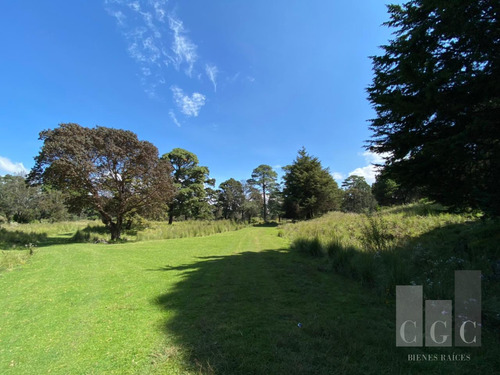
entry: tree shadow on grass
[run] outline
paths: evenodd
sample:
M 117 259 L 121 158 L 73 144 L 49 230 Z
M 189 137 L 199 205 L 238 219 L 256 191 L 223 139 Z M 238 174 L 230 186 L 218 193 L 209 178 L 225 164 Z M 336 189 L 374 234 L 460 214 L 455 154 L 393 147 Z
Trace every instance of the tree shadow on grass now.
M 31 231 L 16 230 L 5 228 L 0 228 L 0 249 L 5 250 L 15 250 L 24 249 L 27 247 L 42 247 L 65 244 L 76 243 L 96 242 L 104 236 L 110 233 L 104 225 L 87 225 L 87 226 L 74 232 L 60 233 L 54 236 L 49 236 L 46 232 L 38 233 Z M 127 230 L 126 234 L 137 234 L 131 230 Z
M 372 373 L 371 364 L 380 362 L 378 369 L 397 370 L 399 361 L 394 362 L 393 333 L 390 327 L 393 319 L 393 309 L 385 304 L 380 298 L 363 289 L 356 283 L 333 274 L 318 271 L 318 263 L 284 250 L 270 250 L 259 252 L 247 252 L 229 256 L 218 256 L 201 258 L 195 263 L 177 267 L 165 266 L 156 271 L 181 272 L 182 280 L 169 292 L 158 297 L 155 302 L 172 316 L 165 321 L 164 329 L 169 341 L 180 347 L 185 355 L 186 369 L 202 373 L 229 374 L 307 374 Z
M 39 244 L 48 242 L 48 237 L 46 233 L 27 233 L 22 231 L 12 230 L 8 230 L 4 228 L 0 228 L 0 248 L 5 250 L 10 249 L 14 249 L 23 248 L 30 244 L 38 246 Z
M 46 233 L 26 232 L 28 231 L 13 230 L 5 228 L 0 228 L 0 249 L 5 250 L 15 250 L 24 249 L 27 247 L 43 247 L 80 242 L 75 238 L 75 232 L 61 234 L 64 237 L 58 236 L 50 236 Z
M 482 348 L 396 348 L 395 343 L 395 300 L 393 295 L 381 295 L 361 282 L 337 274 L 334 268 L 324 267 L 325 260 L 282 249 L 257 252 L 247 252 L 226 256 L 199 257 L 195 263 L 175 267 L 165 266 L 155 271 L 180 273 L 181 279 L 171 290 L 154 300 L 168 315 L 163 327 L 168 342 L 182 352 L 186 370 L 207 374 L 335 374 L 450 373 L 491 372 L 500 365 L 498 357 L 498 338 L 491 329 L 484 331 Z M 436 354 L 470 353 L 472 357 L 471 362 L 408 362 L 408 354 Z M 446 235 L 447 231 L 465 230 L 466 224 L 437 229 L 416 239 L 415 245 L 435 241 L 436 236 Z M 368 258 L 352 258 L 348 261 L 359 261 L 369 264 Z M 361 255 L 358 250 L 356 257 L 373 257 L 374 253 Z M 371 267 L 377 267 L 377 262 L 372 262 Z M 453 293 L 446 298 L 453 299 Z

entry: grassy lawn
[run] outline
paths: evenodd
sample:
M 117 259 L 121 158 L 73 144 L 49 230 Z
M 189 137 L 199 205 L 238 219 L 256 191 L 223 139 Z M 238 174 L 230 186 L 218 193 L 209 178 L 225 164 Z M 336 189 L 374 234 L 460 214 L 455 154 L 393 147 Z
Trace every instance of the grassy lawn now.
M 437 350 L 396 348 L 394 336 L 394 301 L 386 299 L 350 279 L 322 270 L 322 260 L 287 250 L 289 244 L 274 227 L 252 227 L 205 237 L 115 244 L 60 244 L 37 248 L 35 254 L 22 266 L 0 273 L 0 374 L 7 374 L 346 374 L 443 373 L 491 372 L 498 367 L 498 339 L 490 332 L 483 332 L 483 347 L 468 351 L 452 348 Z M 472 361 L 465 363 L 415 363 L 406 361 L 407 354 L 426 353 L 472 353 Z

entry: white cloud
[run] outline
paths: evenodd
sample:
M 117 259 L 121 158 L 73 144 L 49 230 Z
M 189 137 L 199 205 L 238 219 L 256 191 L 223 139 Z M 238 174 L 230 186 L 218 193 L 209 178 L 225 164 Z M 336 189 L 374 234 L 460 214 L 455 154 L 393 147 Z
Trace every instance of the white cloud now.
M 198 116 L 201 107 L 205 104 L 206 98 L 204 95 L 196 92 L 189 96 L 184 94 L 183 90 L 176 86 L 172 86 L 171 89 L 173 93 L 173 97 L 176 104 L 182 113 L 188 116 Z
M 186 33 L 182 21 L 175 17 L 170 15 L 169 17 L 169 26 L 174 34 L 174 38 L 171 49 L 175 55 L 172 60 L 177 69 L 185 62 L 188 66 L 185 72 L 189 76 L 191 76 L 194 64 L 197 59 L 196 51 L 197 47 L 185 34 Z
M 173 110 L 171 110 L 170 109 L 169 114 L 170 117 L 177 127 L 181 127 L 181 125 L 177 118 L 176 118 L 175 114 Z
M 345 179 L 343 174 L 338 172 L 332 172 L 331 174 L 332 176 L 336 181 L 341 183 L 344 179 Z
M 383 164 L 388 154 L 376 154 L 370 151 L 366 151 L 361 154 L 365 159 L 365 161 L 370 164 L 363 167 L 357 168 L 349 173 L 349 176 L 353 175 L 357 175 L 365 178 L 365 179 L 369 184 L 373 184 L 375 182 L 376 176 L 378 173 L 378 168 L 373 164 Z
M 372 163 L 378 164 L 382 164 L 384 163 L 386 158 L 389 157 L 389 154 L 387 153 L 380 154 L 374 153 L 370 151 L 366 151 L 362 153 L 362 156 L 364 156 L 366 160 Z
M 349 173 L 349 176 L 354 175 L 360 176 L 365 178 L 365 179 L 370 185 L 374 183 L 375 181 L 376 176 L 377 172 L 375 166 L 371 165 L 368 165 L 368 166 L 357 168 Z
M 205 69 L 206 69 L 206 73 L 212 83 L 214 87 L 214 92 L 216 92 L 217 86 L 216 82 L 216 78 L 218 71 L 217 67 L 214 65 L 212 65 L 206 64 Z
M 5 157 L 0 156 L 0 174 L 15 174 L 13 175 L 22 174 L 27 174 L 28 170 L 26 169 L 22 163 L 16 163 Z

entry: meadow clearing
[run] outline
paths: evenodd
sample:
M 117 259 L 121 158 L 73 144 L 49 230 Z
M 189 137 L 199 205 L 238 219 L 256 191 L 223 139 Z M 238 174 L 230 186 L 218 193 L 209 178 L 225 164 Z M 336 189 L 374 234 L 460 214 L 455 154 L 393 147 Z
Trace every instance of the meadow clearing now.
M 498 223 L 484 222 L 471 216 L 442 213 L 433 209 L 413 206 L 392 209 L 370 219 L 362 215 L 332 213 L 316 220 L 288 224 L 235 227 L 222 233 L 193 238 L 194 232 L 178 238 L 149 240 L 138 239 L 140 232 L 127 242 L 113 244 L 73 241 L 78 228 L 82 234 L 95 223 L 43 224 L 1 228 L 3 265 L 0 274 L 0 374 L 306 374 L 493 373 L 499 368 L 498 305 L 498 281 L 490 259 L 498 259 Z M 448 292 L 448 277 L 454 268 L 466 269 L 470 266 L 485 266 L 483 284 L 483 342 L 481 348 L 395 348 L 394 327 L 395 302 L 392 283 L 422 283 L 427 296 L 445 297 Z M 408 362 L 409 353 L 472 354 L 468 362 Z M 39 242 L 37 247 L 12 246 L 12 240 L 29 239 Z M 203 234 L 202 223 L 195 234 Z

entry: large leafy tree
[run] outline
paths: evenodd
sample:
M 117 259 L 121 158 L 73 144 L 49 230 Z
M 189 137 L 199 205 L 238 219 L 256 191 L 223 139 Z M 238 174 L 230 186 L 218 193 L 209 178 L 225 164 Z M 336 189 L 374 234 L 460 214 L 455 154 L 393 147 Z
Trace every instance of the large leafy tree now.
M 261 215 L 263 204 L 263 197 L 261 191 L 253 185 L 246 181 L 242 181 L 243 190 L 245 195 L 245 200 L 243 204 L 243 215 L 250 224 L 253 218 Z
M 394 180 L 387 177 L 380 173 L 377 177 L 375 182 L 372 186 L 372 193 L 377 201 L 381 206 L 390 206 L 399 203 L 405 203 L 404 201 L 399 199 L 399 185 Z
M 207 188 L 206 185 L 213 186 L 215 181 L 209 178 L 209 169 L 204 166 L 200 166 L 198 158 L 195 154 L 184 149 L 176 148 L 170 152 L 162 156 L 162 159 L 169 160 L 173 168 L 172 175 L 177 191 L 173 200 L 169 207 L 169 223 L 172 224 L 173 218 L 183 216 L 186 218 L 208 218 L 211 214 L 211 209 L 208 200 Z
M 60 191 L 52 190 L 34 186 L 29 186 L 23 176 L 17 176 L 8 175 L 4 176 L 0 176 L 0 216 L 5 216 L 7 221 L 14 221 L 22 223 L 43 219 L 53 221 L 65 220 L 69 218 L 68 212 L 64 204 L 64 197 Z
M 281 187 L 278 183 L 272 190 L 269 195 L 268 208 L 271 219 L 275 219 L 277 218 L 279 222 L 284 215 L 283 206 L 283 192 L 281 191 Z
M 494 214 L 500 214 L 500 190 L 497 185 L 500 180 L 500 78 L 500 2 L 496 0 L 471 0 L 453 1 L 431 0 L 412 0 L 403 5 L 389 5 L 390 20 L 385 24 L 395 29 L 394 38 L 388 45 L 383 46 L 384 55 L 373 57 L 374 77 L 372 85 L 368 88 L 369 98 L 378 115 L 370 123 L 373 136 L 370 145 L 372 151 L 389 154 L 385 169 L 386 175 L 408 190 L 420 186 L 428 196 L 445 204 L 458 207 L 480 207 Z
M 283 202 L 286 217 L 297 219 L 309 219 L 332 210 L 336 210 L 340 209 L 341 199 L 341 192 L 337 184 L 329 172 L 328 168 L 323 168 L 318 158 L 310 156 L 303 147 L 298 153 L 297 157 L 293 163 L 283 168 L 285 170 L 283 196 L 284 202 Z
M 253 170 L 251 177 L 248 181 L 249 184 L 256 186 L 258 186 L 262 193 L 263 199 L 263 217 L 264 221 L 267 221 L 267 203 L 270 192 L 272 191 L 276 184 L 277 177 L 277 173 L 273 170 L 271 166 L 262 164 Z
M 238 181 L 232 178 L 228 179 L 220 184 L 219 189 L 219 196 L 218 203 L 221 208 L 222 214 L 225 219 L 237 219 L 242 216 L 242 212 L 244 208 L 245 198 L 244 192 L 242 184 Z
M 39 135 L 44 144 L 39 154 L 35 159 L 35 165 L 29 175 L 29 182 L 41 184 L 64 191 L 67 205 L 74 211 L 79 211 L 85 208 L 91 208 L 98 212 L 103 222 L 111 232 L 111 239 L 116 240 L 120 238 L 125 219 L 136 213 L 152 212 L 161 208 L 172 197 L 174 189 L 170 175 L 171 167 L 168 161 L 160 159 L 157 148 L 147 141 L 139 141 L 136 135 L 129 131 L 102 127 L 86 128 L 74 123 L 68 123 L 51 130 L 44 130 Z
M 367 211 L 371 211 L 375 208 L 377 203 L 372 193 L 370 185 L 366 181 L 364 177 L 355 175 L 351 175 L 341 184 L 344 191 L 342 202 L 342 210 L 349 212 L 355 212 L 359 213 Z
M 23 176 L 17 176 L 7 175 L 3 177 L 0 176 L 0 212 L 6 217 L 7 221 L 14 221 L 24 223 L 26 223 L 39 218 L 39 210 L 40 200 L 39 189 L 27 185 Z

